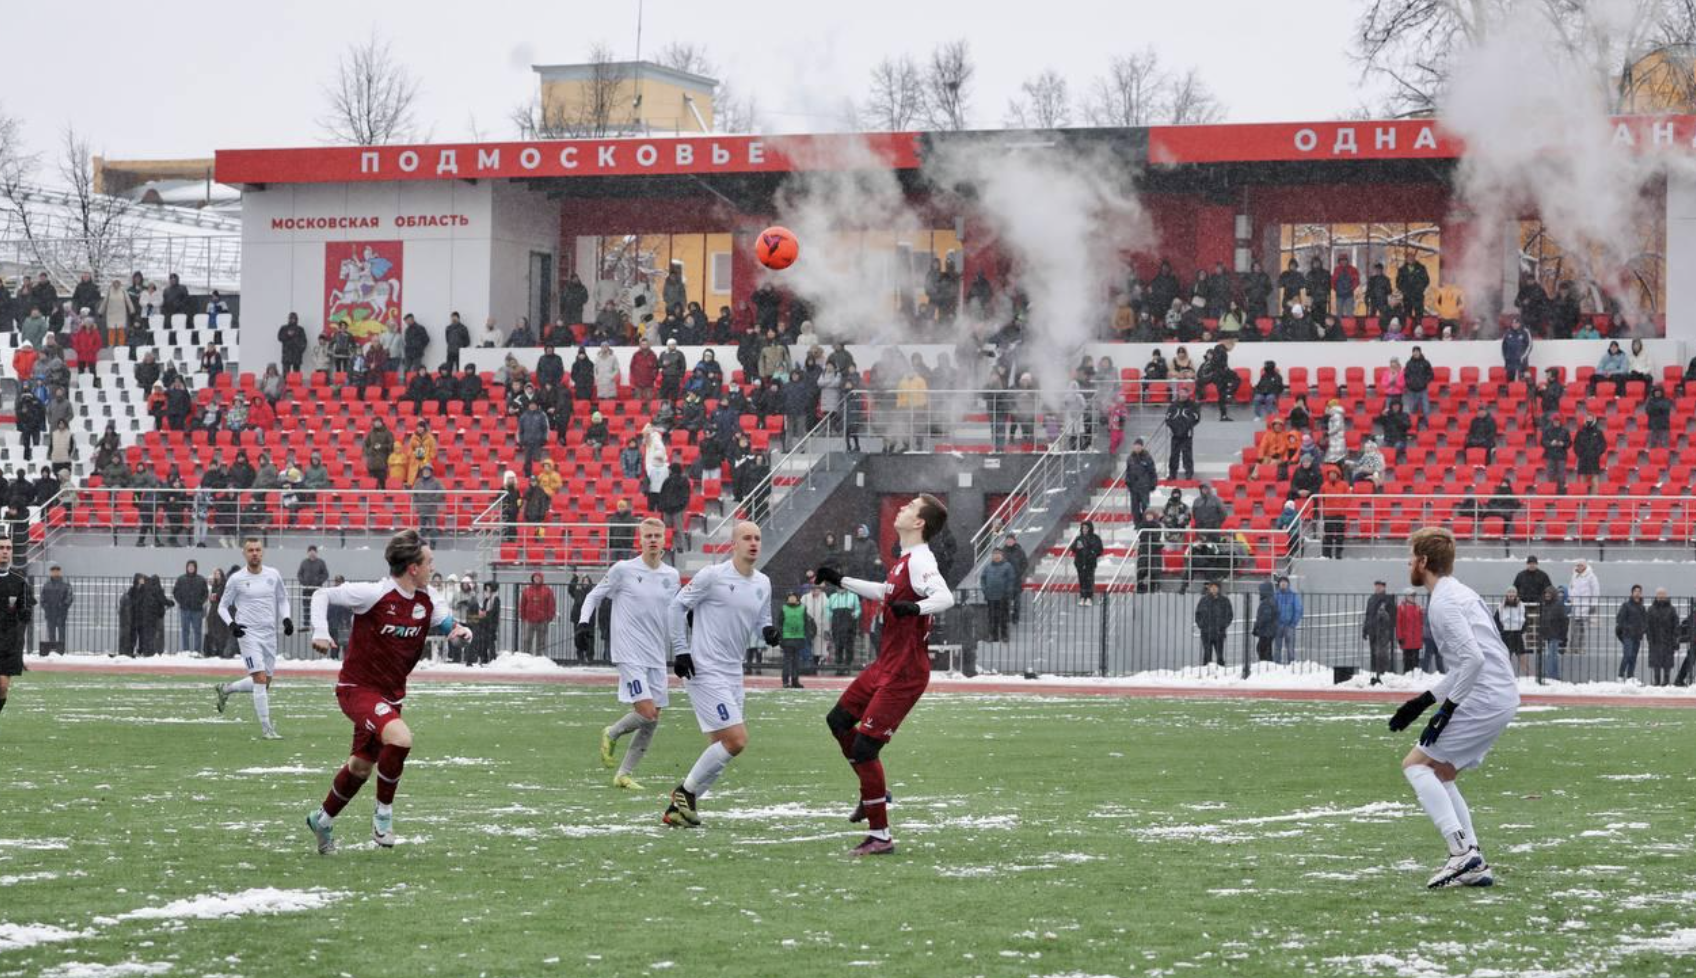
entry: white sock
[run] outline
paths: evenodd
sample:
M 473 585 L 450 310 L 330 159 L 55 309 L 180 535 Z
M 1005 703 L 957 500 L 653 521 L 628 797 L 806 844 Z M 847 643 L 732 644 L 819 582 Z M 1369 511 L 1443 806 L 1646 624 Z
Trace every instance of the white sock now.
M 1471 845 L 1470 838 L 1457 814 L 1453 801 L 1434 770 L 1422 763 L 1403 768 L 1405 776 L 1414 790 L 1421 804 L 1445 840 L 1451 855 L 1463 855 Z
M 648 720 L 644 719 L 631 739 L 618 771 L 618 775 L 629 775 L 633 772 L 648 750 L 658 725 L 658 720 Z
M 322 806 L 321 806 L 317 813 L 317 819 L 319 823 L 325 827 L 331 827 L 335 821 L 335 817 L 328 814 Z
M 245 693 L 253 692 L 255 688 L 255 684 L 250 676 L 249 676 L 235 682 L 225 684 L 223 688 L 226 694 Z
M 733 757 L 722 743 L 714 742 L 706 748 L 684 780 L 684 789 L 697 797 L 704 795 L 717 780 Z
M 615 741 L 627 734 L 639 729 L 644 721 L 640 715 L 632 711 L 626 714 L 606 729 L 610 738 Z
M 255 684 L 251 685 L 255 710 L 262 727 L 269 727 L 271 723 L 269 709 L 269 684 Z M 251 679 L 246 681 L 251 683 Z
M 868 831 L 869 837 L 883 841 L 890 841 L 892 837 L 888 829 L 883 829 L 879 830 L 876 829 Z
M 375 804 L 375 813 L 380 816 L 392 816 L 392 804 L 386 804 L 379 802 Z
M 1458 789 L 1458 782 L 1452 781 L 1443 783 L 1462 828 L 1474 847 L 1481 848 L 1476 834 L 1468 805 Z

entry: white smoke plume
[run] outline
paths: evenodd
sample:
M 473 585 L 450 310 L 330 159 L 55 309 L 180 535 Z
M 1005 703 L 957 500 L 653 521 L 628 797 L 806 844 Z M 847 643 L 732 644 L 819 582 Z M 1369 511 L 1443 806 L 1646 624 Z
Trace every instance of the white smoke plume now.
M 1040 389 L 1049 395 L 1065 389 L 1080 349 L 1096 337 L 1109 309 L 1109 288 L 1126 275 L 1128 253 L 1154 249 L 1153 226 L 1135 195 L 1128 166 L 1106 153 L 1065 145 L 991 144 L 945 150 L 927 164 L 927 174 L 939 183 L 964 190 L 972 216 L 996 235 L 996 246 L 1012 259 L 1012 279 L 1030 300 L 1025 347 L 1037 353 L 1026 358 Z
M 1023 349 L 1038 386 L 1053 401 L 1065 390 L 1080 348 L 1095 337 L 1110 309 L 1109 288 L 1127 273 L 1129 252 L 1153 250 L 1154 231 L 1134 193 L 1126 164 L 1103 153 L 1058 144 L 1000 143 L 986 140 L 939 150 L 926 161 L 924 175 L 930 181 L 944 213 L 955 212 L 994 235 L 994 246 L 1012 261 L 1012 283 L 995 283 L 999 294 L 1015 284 L 1031 301 Z M 897 175 L 863 146 L 827 161 L 805 160 L 808 170 L 794 175 L 777 197 L 777 218 L 801 240 L 802 258 L 783 274 L 782 284 L 810 303 L 820 335 L 864 342 L 962 342 L 1006 323 L 1005 294 L 995 320 L 975 323 L 963 308 L 950 336 L 916 337 L 888 302 L 897 272 L 886 250 L 858 250 L 849 235 L 856 231 L 893 232 L 897 241 L 930 229 L 938 218 L 915 211 Z
M 1492 298 L 1510 311 L 1519 273 L 1503 263 L 1504 248 L 1518 254 L 1520 218 L 1537 217 L 1576 265 L 1573 276 L 1581 287 L 1593 281 L 1618 296 L 1635 325 L 1640 323 L 1634 289 L 1624 287 L 1636 261 L 1641 261 L 1641 225 L 1656 202 L 1645 198 L 1670 159 L 1615 142 L 1607 83 L 1623 38 L 1631 36 L 1631 0 L 1598 0 L 1583 4 L 1583 15 L 1565 24 L 1578 35 L 1566 37 L 1547 15 L 1548 4 L 1539 0 L 1520 0 L 1478 36 L 1482 38 L 1458 57 L 1439 113 L 1444 127 L 1466 144 L 1457 177 L 1457 204 L 1474 229 L 1458 255 L 1445 257 L 1444 278 L 1458 279 L 1475 313 L 1494 312 Z

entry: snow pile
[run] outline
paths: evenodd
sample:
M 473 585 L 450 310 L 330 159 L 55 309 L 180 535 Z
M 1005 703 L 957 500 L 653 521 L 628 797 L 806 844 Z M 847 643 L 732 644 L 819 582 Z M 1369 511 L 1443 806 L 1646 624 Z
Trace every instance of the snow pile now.
M 1640 953 L 1647 952 L 1676 955 L 1689 955 L 1696 954 L 1696 928 L 1681 928 L 1659 937 L 1647 938 L 1628 937 L 1621 939 L 1628 953 Z
M 94 963 L 68 962 L 52 967 L 42 973 L 42 978 L 134 978 L 138 976 L 162 975 L 171 971 L 174 966 L 168 962 L 136 962 L 132 961 L 111 965 Z
M 286 890 L 262 886 L 231 894 L 211 894 L 177 900 L 160 907 L 142 908 L 113 917 L 97 918 L 97 923 L 108 924 L 131 920 L 223 919 L 251 915 L 269 915 L 318 909 L 345 898 L 347 893 L 316 888 L 308 890 Z
M 19 950 L 42 944 L 55 943 L 73 940 L 85 936 L 79 932 L 44 924 L 16 924 L 0 922 L 0 952 Z

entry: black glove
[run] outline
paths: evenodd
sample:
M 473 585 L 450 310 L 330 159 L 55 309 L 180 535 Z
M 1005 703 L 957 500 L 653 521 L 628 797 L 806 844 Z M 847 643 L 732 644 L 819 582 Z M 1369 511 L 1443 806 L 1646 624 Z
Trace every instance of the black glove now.
M 781 630 L 775 625 L 768 625 L 763 628 L 762 632 L 762 636 L 767 646 L 777 646 L 781 639 Z
M 232 622 L 229 627 L 230 634 L 234 637 L 239 639 L 245 635 L 246 627 L 238 622 Z
M 1401 705 L 1389 721 L 1389 730 L 1397 732 L 1404 730 L 1427 709 L 1435 703 L 1434 696 L 1428 691 L 1408 700 Z
M 575 626 L 574 635 L 574 643 L 576 651 L 583 653 L 591 652 L 594 627 L 591 623 L 581 622 Z
M 844 578 L 836 568 L 829 566 L 822 566 L 815 570 L 813 576 L 816 583 L 823 585 L 832 585 L 840 587 Z
M 1445 700 L 1430 720 L 1425 730 L 1419 738 L 1419 745 L 1424 748 L 1434 744 L 1451 718 L 1457 706 L 1452 700 Z
M 296 630 L 291 618 L 285 617 L 283 621 L 283 632 L 285 636 L 292 636 Z
M 673 669 L 674 673 L 681 679 L 690 679 L 694 677 L 695 673 L 691 655 L 686 652 L 675 655 Z
M 919 616 L 921 612 L 919 604 L 915 602 L 893 602 L 890 606 L 893 615 L 898 618 L 906 618 Z

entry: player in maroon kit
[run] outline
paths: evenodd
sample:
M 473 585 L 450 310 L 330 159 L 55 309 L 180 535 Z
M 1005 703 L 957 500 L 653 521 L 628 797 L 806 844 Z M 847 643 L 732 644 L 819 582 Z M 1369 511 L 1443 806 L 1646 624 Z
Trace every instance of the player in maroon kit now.
M 860 800 L 849 820 L 869 822 L 869 836 L 851 852 L 855 856 L 889 854 L 895 851 L 888 827 L 888 794 L 880 752 L 927 689 L 931 668 L 928 644 L 931 616 L 953 606 L 954 600 L 928 544 L 946 523 L 947 510 L 935 496 L 920 494 L 899 511 L 893 523 L 903 552 L 882 583 L 844 577 L 832 567 L 822 567 L 813 574 L 817 583 L 838 585 L 865 599 L 883 601 L 882 637 L 878 656 L 844 692 L 825 720 L 860 781 Z
M 431 628 L 448 635 L 450 640 L 469 640 L 470 629 L 454 621 L 448 608 L 434 606 L 426 587 L 432 573 L 433 553 L 414 529 L 397 533 L 384 548 L 390 576 L 378 582 L 344 584 L 317 590 L 312 598 L 313 648 L 323 654 L 333 646 L 328 630 L 330 604 L 353 610 L 354 623 L 335 689 L 340 709 L 354 724 L 351 755 L 337 774 L 321 808 L 306 817 L 322 855 L 334 850 L 333 821 L 376 769 L 378 781 L 372 839 L 381 847 L 393 847 L 392 803 L 412 741 L 410 730 L 400 716 L 408 677 L 420 659 Z

